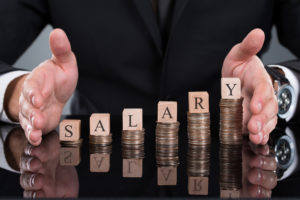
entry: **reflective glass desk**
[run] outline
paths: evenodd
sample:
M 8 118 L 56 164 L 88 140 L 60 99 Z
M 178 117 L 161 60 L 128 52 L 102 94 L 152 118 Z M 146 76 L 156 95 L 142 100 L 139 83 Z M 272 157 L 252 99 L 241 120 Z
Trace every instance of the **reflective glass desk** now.
M 142 177 L 138 178 L 123 177 L 123 166 L 121 142 L 122 121 L 120 116 L 112 116 L 111 123 L 111 131 L 113 135 L 113 141 L 110 153 L 102 154 L 103 150 L 92 147 L 89 143 L 89 116 L 66 116 L 68 119 L 82 119 L 81 135 L 83 142 L 81 147 L 61 147 L 58 138 L 58 133 L 54 131 L 46 135 L 43 139 L 42 145 L 34 150 L 41 162 L 40 177 L 36 179 L 34 184 L 42 184 L 42 189 L 34 195 L 52 197 L 66 197 L 71 196 L 88 197 L 141 198 L 158 197 L 162 198 L 173 197 L 183 198 L 208 197 L 220 198 L 220 180 L 225 177 L 220 177 L 220 165 L 219 156 L 223 150 L 219 144 L 218 119 L 211 119 L 211 144 L 209 148 L 210 158 L 210 167 L 207 187 L 196 181 L 188 183 L 188 173 L 187 154 L 189 150 L 186 128 L 186 118 L 180 118 L 179 145 L 179 165 L 173 174 L 168 172 L 162 175 L 167 179 L 172 177 L 176 185 L 158 185 L 158 172 L 155 159 L 155 117 L 144 116 L 145 140 L 144 152 L 145 156 L 138 169 L 128 169 L 129 164 L 126 170 L 133 171 L 140 170 Z M 243 162 L 240 166 L 241 183 L 242 187 L 239 192 L 240 197 L 264 197 L 272 193 L 272 197 L 300 197 L 300 172 L 299 157 L 300 127 L 296 124 L 278 126 L 272 133 L 268 146 L 256 146 L 250 143 L 246 136 L 240 152 Z M 19 183 L 30 184 L 30 176 L 22 175 L 20 180 L 20 172 L 10 170 L 18 168 L 20 157 L 27 143 L 20 128 L 2 124 L 0 126 L 2 145 L 0 177 L 1 182 L 0 197 L 20 197 L 33 195 L 32 191 L 26 193 Z M 262 170 L 254 167 L 255 163 L 265 161 L 260 164 L 267 168 L 270 159 L 276 160 L 277 170 Z M 259 173 L 262 177 L 260 184 L 253 184 L 253 177 L 255 173 Z M 198 192 L 204 189 L 208 187 L 208 195 L 192 195 Z M 234 197 L 235 193 L 227 194 L 222 194 L 228 197 Z M 231 171 L 230 177 L 235 176 Z M 228 156 L 232 155 L 229 149 Z M 275 174 L 278 178 L 272 179 Z

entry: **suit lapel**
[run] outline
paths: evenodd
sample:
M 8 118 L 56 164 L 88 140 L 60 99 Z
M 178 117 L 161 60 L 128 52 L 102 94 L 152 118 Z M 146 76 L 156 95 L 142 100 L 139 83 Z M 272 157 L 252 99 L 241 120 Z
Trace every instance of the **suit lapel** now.
M 175 28 L 175 27 L 179 20 L 183 12 L 188 1 L 189 0 L 175 0 L 175 5 L 173 13 L 171 27 L 169 36 L 170 38 L 172 34 Z
M 162 41 L 161 36 L 157 22 L 157 21 L 155 17 L 153 9 L 149 0 L 134 0 L 134 2 L 136 6 L 138 11 L 142 18 L 144 22 L 154 41 L 154 43 L 160 55 L 162 56 Z

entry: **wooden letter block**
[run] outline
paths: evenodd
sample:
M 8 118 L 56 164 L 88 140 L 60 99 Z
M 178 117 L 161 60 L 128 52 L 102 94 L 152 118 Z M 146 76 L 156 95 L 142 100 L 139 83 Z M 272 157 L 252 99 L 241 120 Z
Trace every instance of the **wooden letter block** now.
M 143 110 L 141 109 L 124 109 L 123 112 L 123 130 L 142 130 L 143 128 Z
M 208 195 L 208 177 L 188 177 L 188 191 L 189 195 Z
M 157 170 L 157 178 L 158 182 L 157 182 L 159 186 L 170 185 L 177 185 L 177 167 L 158 167 Z
M 130 178 L 141 178 L 143 173 L 143 159 L 123 159 L 123 177 Z
M 160 101 L 158 104 L 158 111 L 157 118 L 157 122 L 170 123 L 178 122 L 177 121 L 177 102 L 173 101 Z
M 206 92 L 189 92 L 189 112 L 192 113 L 208 113 L 209 111 L 209 94 Z
M 60 122 L 59 129 L 59 137 L 60 141 L 76 141 L 80 139 L 81 120 L 62 120 L 64 121 Z
M 110 168 L 110 154 L 94 153 L 96 154 L 90 154 L 90 172 L 109 172 Z
M 220 198 L 227 198 L 225 199 L 232 198 L 240 198 L 240 190 L 221 190 L 220 193 Z
M 103 114 L 102 114 L 95 113 L 91 115 L 90 120 L 90 135 L 101 136 L 105 136 L 109 135 L 110 131 L 110 114 L 107 113 Z
M 221 93 L 222 99 L 240 99 L 241 97 L 241 82 L 239 78 L 222 78 L 221 81 Z
M 60 165 L 63 166 L 75 166 L 79 165 L 79 164 L 81 160 L 80 151 L 80 147 L 61 147 L 60 150 Z

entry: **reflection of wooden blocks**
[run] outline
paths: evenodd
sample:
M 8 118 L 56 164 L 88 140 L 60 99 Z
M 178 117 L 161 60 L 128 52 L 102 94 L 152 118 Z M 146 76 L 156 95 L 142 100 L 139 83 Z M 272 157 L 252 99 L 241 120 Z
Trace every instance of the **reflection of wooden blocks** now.
M 206 92 L 189 92 L 189 112 L 192 113 L 208 113 L 209 111 L 209 94 Z
M 177 185 L 177 167 L 158 167 L 157 170 L 157 182 L 159 186 L 168 185 Z
M 79 146 L 77 147 L 61 147 L 60 150 L 60 165 L 63 166 L 75 166 L 79 165 L 80 161 L 81 161 L 80 152 L 80 148 Z
M 123 177 L 132 178 L 141 178 L 143 173 L 143 159 L 123 159 Z
M 110 168 L 110 154 L 106 154 L 96 153 L 94 154 L 90 154 L 90 172 L 109 172 Z
M 142 130 L 143 128 L 143 110 L 141 109 L 124 109 L 123 112 L 123 130 Z
M 95 113 L 91 115 L 90 120 L 90 135 L 102 136 L 106 136 L 109 135 L 110 131 L 110 114 L 107 113 L 103 114 L 102 114 Z
M 208 177 L 190 177 L 189 175 L 188 180 L 188 191 L 189 195 L 208 195 Z
M 170 123 L 178 122 L 177 121 L 177 102 L 173 101 L 160 101 L 158 104 L 158 111 L 157 118 L 157 122 Z
M 68 120 L 64 119 L 66 120 L 61 121 L 59 127 L 59 137 L 60 141 L 76 141 L 80 139 L 81 120 Z
M 221 81 L 221 89 L 222 99 L 240 99 L 241 97 L 241 82 L 239 78 L 222 78 Z
M 240 190 L 221 190 L 220 193 L 220 198 L 240 198 Z

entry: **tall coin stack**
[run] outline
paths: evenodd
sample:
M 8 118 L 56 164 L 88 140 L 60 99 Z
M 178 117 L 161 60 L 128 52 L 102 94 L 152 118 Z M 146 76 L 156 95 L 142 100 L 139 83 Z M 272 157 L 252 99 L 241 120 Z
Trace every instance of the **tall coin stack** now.
M 180 123 L 177 120 L 177 102 L 171 101 L 160 101 L 158 104 L 158 109 L 156 129 L 156 156 L 157 174 L 158 185 L 177 185 L 177 166 L 179 165 L 178 146 L 178 135 Z M 171 175 L 169 176 L 165 176 L 166 173 Z
M 222 78 L 221 82 L 222 98 L 220 102 L 220 131 L 219 135 L 221 144 L 242 144 L 243 136 L 242 137 L 243 114 L 243 100 L 241 97 L 241 84 L 239 78 Z
M 211 140 L 210 133 L 210 124 L 209 101 L 209 96 L 207 92 L 189 92 L 189 111 L 187 114 L 188 130 L 187 128 L 188 136 L 188 145 L 187 164 L 188 186 L 188 191 L 190 195 L 208 195 L 208 179 L 210 172 L 209 173 L 210 165 L 210 144 Z
M 219 154 L 220 160 L 220 192 L 221 198 L 240 198 L 240 190 L 242 186 L 242 146 L 243 138 L 242 134 L 243 116 L 243 100 L 241 96 L 241 83 L 239 78 L 222 78 L 221 83 L 221 93 L 222 98 L 220 102 L 220 130 L 219 134 L 220 140 L 220 150 Z
M 90 120 L 90 128 L 89 143 L 94 145 L 103 146 L 108 146 L 112 144 L 112 135 L 110 132 L 110 114 L 106 113 L 101 114 L 99 113 L 95 113 L 91 115 Z
M 121 140 L 122 147 L 123 169 L 123 177 L 132 178 L 137 178 L 142 177 L 142 164 L 144 156 L 144 144 L 145 130 L 143 127 L 143 118 L 142 109 L 123 109 L 123 121 L 122 142 Z

